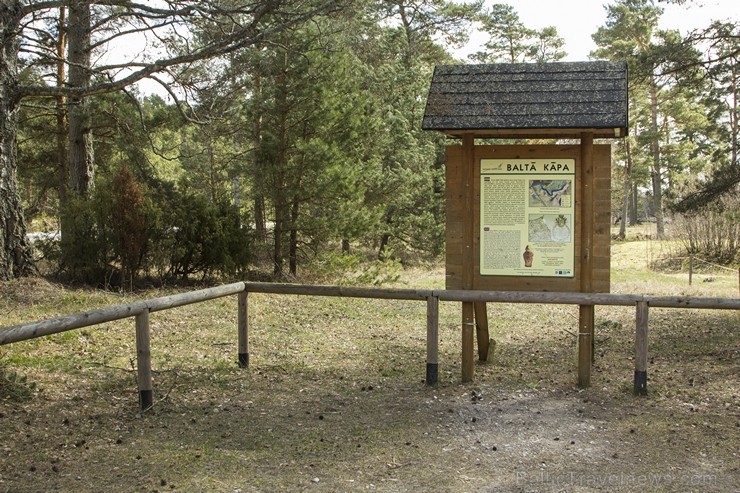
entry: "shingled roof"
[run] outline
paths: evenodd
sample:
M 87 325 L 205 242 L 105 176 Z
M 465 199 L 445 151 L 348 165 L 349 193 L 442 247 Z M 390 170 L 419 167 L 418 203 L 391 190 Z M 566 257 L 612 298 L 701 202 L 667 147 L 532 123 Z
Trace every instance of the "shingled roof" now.
M 593 132 L 594 137 L 625 137 L 628 124 L 627 65 L 623 62 L 594 61 L 588 62 L 526 63 L 474 65 L 443 65 L 435 67 L 422 125 L 423 130 L 436 130 L 455 136 L 471 133 L 481 137 L 527 137 L 578 138 L 582 132 Z

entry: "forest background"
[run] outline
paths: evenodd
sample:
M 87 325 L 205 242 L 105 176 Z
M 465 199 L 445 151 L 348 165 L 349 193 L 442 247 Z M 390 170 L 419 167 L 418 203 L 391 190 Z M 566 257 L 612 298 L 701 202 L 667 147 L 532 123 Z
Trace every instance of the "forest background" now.
M 276 280 L 298 275 L 299 266 L 347 269 L 368 258 L 404 263 L 420 256 L 437 258 L 444 249 L 444 136 L 419 129 L 434 65 L 456 63 L 555 62 L 565 58 L 564 41 L 555 27 L 532 29 L 523 24 L 512 5 L 435 0 L 242 2 L 161 0 L 139 4 L 121 0 L 44 2 L 9 0 L 0 9 L 0 280 L 40 272 L 108 288 L 130 289 L 140 280 L 166 282 L 252 274 L 255 269 Z M 686 254 L 697 254 L 720 264 L 737 263 L 740 228 L 738 144 L 738 24 L 720 20 L 688 33 L 658 28 L 662 7 L 649 0 L 616 0 L 605 5 L 606 22 L 595 31 L 592 58 L 629 62 L 630 128 L 628 138 L 613 142 L 613 216 L 624 239 L 626 225 L 654 220 L 658 238 L 675 237 Z M 482 45 L 465 60 L 454 58 L 475 27 L 483 37 Z M 161 86 L 161 94 L 141 93 L 135 83 L 146 80 Z

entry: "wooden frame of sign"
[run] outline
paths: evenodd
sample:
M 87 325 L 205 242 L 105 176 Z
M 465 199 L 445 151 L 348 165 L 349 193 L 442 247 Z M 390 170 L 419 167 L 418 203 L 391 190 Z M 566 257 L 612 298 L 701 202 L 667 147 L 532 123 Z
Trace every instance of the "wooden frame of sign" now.
M 585 195 L 582 173 L 586 167 L 582 164 L 581 145 L 523 145 L 501 146 L 473 146 L 472 162 L 464 163 L 465 154 L 463 145 L 447 146 L 446 160 L 446 289 L 580 292 L 584 270 L 581 262 L 574 262 L 575 270 L 572 276 L 558 277 L 487 275 L 481 274 L 480 244 L 481 240 L 480 228 L 480 185 L 481 159 L 523 159 L 527 160 L 561 158 L 569 158 L 575 161 L 575 185 L 572 195 L 575 199 L 574 238 L 574 252 L 581 252 L 581 228 Z M 611 215 L 610 192 L 610 159 L 611 145 L 593 145 L 593 163 L 594 191 L 593 195 L 594 217 L 592 248 L 593 266 L 590 280 L 593 291 L 607 293 L 610 288 L 610 229 Z M 465 282 L 466 255 L 472 255 L 472 279 Z M 472 244 L 466 244 L 464 232 L 473 229 Z M 468 185 L 472 192 L 470 206 L 464 199 Z

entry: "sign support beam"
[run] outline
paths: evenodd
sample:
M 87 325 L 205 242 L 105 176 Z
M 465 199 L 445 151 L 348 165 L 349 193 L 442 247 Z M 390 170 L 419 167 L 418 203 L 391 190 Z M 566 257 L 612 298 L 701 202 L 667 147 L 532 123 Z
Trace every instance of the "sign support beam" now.
M 474 206 L 475 160 L 474 135 L 464 135 L 463 140 L 463 159 L 464 187 L 463 194 L 465 222 L 463 226 L 463 246 L 464 250 L 463 261 L 463 289 L 473 289 L 474 267 L 474 237 L 475 233 Z M 461 360 L 462 382 L 469 382 L 473 380 L 474 374 L 474 339 L 473 335 L 474 323 L 474 304 L 470 302 L 462 302 L 462 353 Z
M 593 154 L 593 133 L 584 132 L 581 136 L 581 162 L 579 168 L 581 175 L 581 218 L 580 222 L 581 232 L 580 255 L 580 290 L 584 293 L 593 292 L 593 243 L 595 215 L 594 210 L 594 177 Z M 590 383 L 594 344 L 594 305 L 579 305 L 578 358 L 578 386 L 582 388 L 590 387 Z

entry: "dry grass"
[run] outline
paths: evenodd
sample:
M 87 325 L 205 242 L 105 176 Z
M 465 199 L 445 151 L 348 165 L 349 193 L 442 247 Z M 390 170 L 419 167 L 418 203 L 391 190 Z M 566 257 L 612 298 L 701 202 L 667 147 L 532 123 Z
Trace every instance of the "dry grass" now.
M 133 321 L 121 321 L 0 348 L 3 381 L 0 402 L 0 492 L 272 492 L 293 491 L 338 492 L 369 491 L 402 492 L 656 491 L 737 491 L 740 435 L 738 313 L 694 310 L 650 310 L 650 396 L 640 399 L 631 394 L 634 309 L 597 308 L 597 355 L 590 389 L 575 388 L 577 308 L 564 306 L 489 305 L 491 331 L 498 344 L 493 362 L 477 365 L 474 384 L 460 384 L 459 304 L 442 303 L 440 317 L 440 385 L 425 387 L 425 305 L 419 302 L 250 295 L 251 368 L 236 368 L 236 300 L 229 298 L 152 314 L 155 408 L 140 413 L 132 361 L 135 356 Z M 0 284 L 0 308 L 6 325 L 132 300 L 109 293 L 65 289 L 39 279 Z M 737 297 L 737 278 L 714 276 L 713 282 L 688 284 L 680 275 L 644 271 L 646 242 L 626 242 L 613 246 L 613 291 Z M 438 267 L 406 270 L 396 287 L 442 287 L 444 272 Z M 137 297 L 154 297 L 162 293 L 137 293 Z

